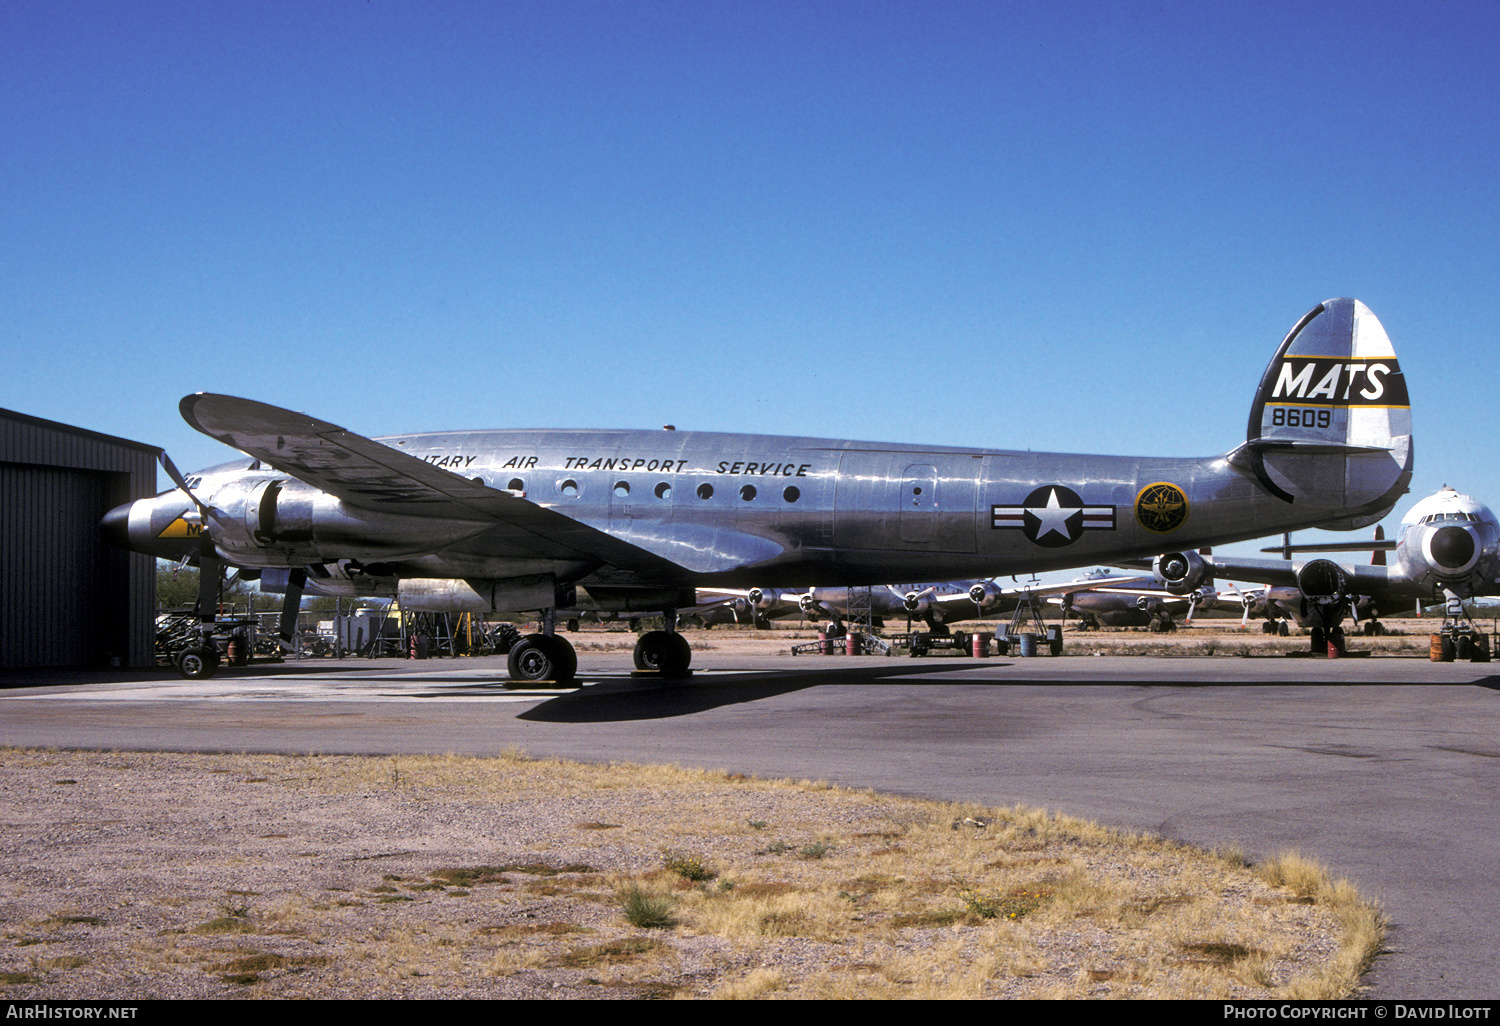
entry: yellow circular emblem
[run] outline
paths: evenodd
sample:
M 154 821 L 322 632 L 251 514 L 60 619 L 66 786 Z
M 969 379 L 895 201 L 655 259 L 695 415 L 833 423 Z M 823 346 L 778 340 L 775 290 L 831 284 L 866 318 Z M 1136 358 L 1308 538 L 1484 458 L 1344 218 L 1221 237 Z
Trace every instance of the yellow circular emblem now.
M 1188 499 L 1182 489 L 1172 483 L 1158 482 L 1145 486 L 1138 495 L 1135 504 L 1135 511 L 1138 522 L 1149 531 L 1156 533 L 1165 533 L 1175 530 L 1185 522 L 1189 509 Z

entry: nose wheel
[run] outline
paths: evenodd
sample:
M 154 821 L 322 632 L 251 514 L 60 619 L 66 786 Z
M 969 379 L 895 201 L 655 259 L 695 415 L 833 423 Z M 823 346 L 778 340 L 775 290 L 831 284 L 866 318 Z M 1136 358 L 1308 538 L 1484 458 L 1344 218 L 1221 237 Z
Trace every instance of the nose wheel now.
M 185 679 L 200 680 L 210 678 L 220 665 L 221 659 L 217 650 L 211 646 L 196 646 L 182 651 L 177 658 L 177 665 L 180 672 Z

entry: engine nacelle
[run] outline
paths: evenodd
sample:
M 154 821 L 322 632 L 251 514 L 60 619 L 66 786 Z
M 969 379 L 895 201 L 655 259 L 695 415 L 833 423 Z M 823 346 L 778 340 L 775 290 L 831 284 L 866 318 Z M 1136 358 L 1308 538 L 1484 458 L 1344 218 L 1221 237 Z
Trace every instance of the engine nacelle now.
M 1200 554 L 1194 551 L 1163 554 L 1156 559 L 1153 568 L 1157 577 L 1162 580 L 1168 591 L 1176 595 L 1185 595 L 1199 589 L 1209 577 L 1209 567 Z
M 1317 525 L 1320 529 L 1334 531 L 1349 531 L 1362 529 L 1377 523 L 1384 519 L 1392 511 L 1388 508 L 1381 512 Z
M 250 478 L 241 476 L 218 488 L 207 501 L 215 513 L 204 526 L 221 557 L 243 566 L 292 567 L 329 562 L 333 559 L 351 559 L 367 563 L 429 553 L 487 530 L 490 525 L 484 521 L 456 520 L 388 513 L 346 506 L 336 497 L 293 479 Z
M 1348 580 L 1345 571 L 1336 563 L 1328 559 L 1314 559 L 1303 565 L 1297 572 L 1297 584 L 1304 597 L 1315 600 L 1320 599 L 1341 599 L 1348 595 Z
M 556 608 L 569 608 L 576 604 L 576 591 L 571 587 L 559 588 L 551 574 L 502 580 L 480 579 L 471 580 L 411 578 L 398 581 L 397 592 L 402 609 L 413 612 L 515 612 Z
M 669 609 L 689 609 L 697 603 L 696 592 L 692 589 L 635 588 L 598 586 L 585 587 L 579 586 L 568 590 L 573 592 L 572 603 L 576 608 L 602 612 L 627 613 L 659 613 Z

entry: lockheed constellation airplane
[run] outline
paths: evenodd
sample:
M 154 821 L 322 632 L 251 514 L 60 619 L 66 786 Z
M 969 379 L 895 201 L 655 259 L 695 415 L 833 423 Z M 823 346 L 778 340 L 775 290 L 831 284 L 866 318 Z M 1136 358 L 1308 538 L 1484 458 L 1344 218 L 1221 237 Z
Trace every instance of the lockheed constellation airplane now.
M 539 610 L 543 629 L 512 646 L 508 670 L 516 679 L 567 681 L 576 674 L 576 653 L 553 628 L 555 610 L 585 606 L 663 614 L 669 629 L 642 634 L 634 653 L 639 668 L 680 675 L 690 666 L 690 648 L 670 626 L 700 587 L 804 588 L 829 579 L 856 585 L 1039 572 L 1159 553 L 1168 541 L 1187 549 L 1306 527 L 1360 528 L 1380 520 L 1406 490 L 1413 467 L 1410 413 L 1405 380 L 1383 326 L 1361 302 L 1335 298 L 1306 313 L 1280 344 L 1253 398 L 1246 440 L 1224 455 L 1196 458 L 1094 456 L 705 432 L 618 430 L 502 430 L 412 434 L 372 439 L 300 413 L 227 395 L 191 394 L 179 406 L 188 424 L 249 456 L 184 478 L 162 453 L 162 462 L 179 489 L 118 507 L 105 516 L 102 529 L 118 544 L 166 558 L 198 560 L 205 590 L 223 565 L 291 569 L 282 622 L 294 617 L 307 569 L 337 563 L 356 576 L 445 580 L 478 608 Z M 189 676 L 212 674 L 218 654 L 204 645 L 186 652 L 178 664 Z
M 1319 543 L 1286 547 L 1301 552 L 1366 550 L 1389 551 L 1391 560 L 1371 563 L 1342 563 L 1325 557 L 1296 559 L 1236 559 L 1181 552 L 1164 554 L 1155 560 L 1155 572 L 1175 591 L 1193 591 L 1209 576 L 1261 582 L 1269 585 L 1260 601 L 1288 608 L 1300 623 L 1310 624 L 1314 651 L 1326 642 L 1343 645 L 1342 621 L 1346 615 L 1372 617 L 1414 607 L 1414 603 L 1445 603 L 1444 632 L 1462 655 L 1466 650 L 1482 657 L 1474 647 L 1474 633 L 1463 608 L 1464 599 L 1500 594 L 1500 522 L 1486 505 L 1446 487 L 1414 504 L 1403 519 L 1399 538 L 1392 542 Z

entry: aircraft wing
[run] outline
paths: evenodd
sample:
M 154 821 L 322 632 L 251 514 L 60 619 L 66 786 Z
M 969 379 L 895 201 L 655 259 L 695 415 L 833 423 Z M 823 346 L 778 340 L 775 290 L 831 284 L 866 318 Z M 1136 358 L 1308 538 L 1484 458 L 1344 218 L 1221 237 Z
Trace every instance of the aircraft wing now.
M 1219 580 L 1248 581 L 1267 585 L 1297 587 L 1299 570 L 1312 560 L 1307 559 L 1287 560 L 1228 557 L 1209 555 L 1202 558 L 1212 577 Z M 1345 575 L 1352 594 L 1380 599 L 1389 596 L 1393 590 L 1393 580 L 1388 567 L 1361 563 L 1336 562 Z M 1120 565 L 1135 567 L 1150 564 L 1145 561 L 1131 561 Z
M 772 618 L 800 611 L 799 600 L 802 594 L 782 589 L 743 589 L 714 587 L 697 589 L 699 601 L 720 604 L 740 604 L 746 609 L 755 606 L 759 616 Z
M 1259 551 L 1266 552 L 1282 552 L 1295 553 L 1318 552 L 1366 552 L 1393 551 L 1398 548 L 1399 542 L 1393 539 L 1378 539 L 1369 541 L 1303 543 L 1264 547 Z
M 622 570 L 621 581 L 638 572 L 659 580 L 682 575 L 681 565 L 564 515 L 438 467 L 382 443 L 309 416 L 247 399 L 203 393 L 184 397 L 179 406 L 184 419 L 196 429 L 357 508 L 399 515 L 489 522 L 493 525 L 484 540 L 488 551 L 607 565 Z
M 1071 594 L 1088 593 L 1104 595 L 1117 595 L 1131 597 L 1153 597 L 1168 601 L 1188 602 L 1194 593 L 1178 594 L 1169 591 L 1157 583 L 1157 586 L 1145 585 L 1134 587 L 1112 587 L 1078 588 L 1072 590 Z M 1055 600 L 1061 603 L 1062 597 Z
M 229 396 L 200 393 L 185 397 L 179 405 L 183 417 L 193 428 L 359 508 L 387 513 L 483 520 L 492 519 L 522 504 L 516 497 L 490 488 L 328 422 L 266 404 Z
M 1149 582 L 1154 582 L 1154 577 L 1138 575 L 1129 575 L 1079 580 L 1031 588 L 1011 589 L 1017 594 L 1027 591 L 1034 595 L 1057 595 L 1092 590 L 1102 590 L 1113 587 L 1122 588 L 1134 585 L 1146 587 Z
M 1085 579 L 1044 585 L 1040 584 L 1001 589 L 991 581 L 977 583 L 985 591 L 979 615 L 983 617 L 1002 615 L 1014 609 L 1022 597 L 1028 595 L 1035 599 L 1083 591 L 1109 585 L 1147 585 L 1156 581 L 1153 576 L 1128 575 Z M 973 615 L 975 606 L 970 589 L 931 597 L 930 602 L 947 617 Z

